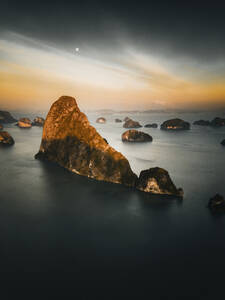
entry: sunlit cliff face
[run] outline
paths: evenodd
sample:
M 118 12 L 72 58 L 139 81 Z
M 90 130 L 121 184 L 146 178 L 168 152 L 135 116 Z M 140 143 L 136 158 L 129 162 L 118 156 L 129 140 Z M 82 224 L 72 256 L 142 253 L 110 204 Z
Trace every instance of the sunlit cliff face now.
M 12 108 L 33 108 L 46 109 L 58 97 L 65 94 L 75 96 L 78 100 L 81 108 L 88 109 L 110 108 L 117 109 L 136 109 L 187 108 L 219 106 L 225 106 L 225 61 L 207 64 L 201 64 L 194 60 L 180 56 L 176 58 L 168 56 L 161 50 L 157 53 L 133 45 L 123 39 L 119 52 L 107 52 L 103 45 L 99 45 L 98 49 L 86 46 L 84 50 L 75 51 L 77 45 L 66 50 L 53 46 L 47 45 L 40 41 L 10 32 L 1 32 L 0 37 L 0 106 Z

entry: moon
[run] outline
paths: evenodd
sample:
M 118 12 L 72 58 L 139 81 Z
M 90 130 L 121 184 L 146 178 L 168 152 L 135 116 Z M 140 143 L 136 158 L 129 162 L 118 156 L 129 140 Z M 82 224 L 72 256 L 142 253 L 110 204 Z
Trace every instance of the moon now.
M 79 48 L 75 48 L 75 51 L 78 52 L 79 52 Z

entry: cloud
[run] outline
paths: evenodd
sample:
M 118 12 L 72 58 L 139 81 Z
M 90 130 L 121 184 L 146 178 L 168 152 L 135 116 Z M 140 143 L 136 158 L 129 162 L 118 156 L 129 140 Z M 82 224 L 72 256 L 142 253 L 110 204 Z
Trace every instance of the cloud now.
M 81 46 L 79 52 L 64 50 L 38 40 L 29 38 L 25 36 L 11 32 L 4 32 L 0 38 L 0 62 L 1 66 L 0 77 L 0 100 L 3 105 L 7 104 L 28 107 L 32 107 L 34 103 L 41 107 L 48 107 L 50 102 L 62 94 L 68 94 L 79 98 L 79 101 L 84 108 L 111 108 L 140 109 L 168 107 L 184 107 L 189 106 L 191 101 L 194 104 L 216 100 L 223 103 L 225 101 L 223 68 L 219 64 L 202 66 L 194 61 L 185 59 L 183 60 L 169 59 L 165 56 L 151 52 L 147 53 L 131 45 L 125 41 L 121 42 L 120 52 L 104 52 L 104 48 L 99 48 L 97 54 L 93 55 L 93 48 L 83 51 Z M 217 76 L 211 76 L 213 71 Z

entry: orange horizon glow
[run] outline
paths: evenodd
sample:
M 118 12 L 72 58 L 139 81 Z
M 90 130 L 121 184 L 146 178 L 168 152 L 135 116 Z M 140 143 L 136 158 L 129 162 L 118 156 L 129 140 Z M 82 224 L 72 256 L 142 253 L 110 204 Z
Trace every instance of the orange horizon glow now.
M 144 55 L 131 50 L 127 51 L 121 59 L 119 64 L 115 64 L 113 60 L 108 62 L 103 62 L 57 50 L 53 48 L 30 47 L 20 41 L 14 42 L 1 39 L 0 53 L 6 54 L 0 57 L 0 106 L 15 108 L 28 107 L 32 108 L 47 109 L 52 102 L 62 95 L 71 95 L 77 99 L 82 108 L 87 109 L 111 108 L 116 109 L 133 109 L 182 108 L 202 106 L 225 105 L 225 78 L 223 73 L 219 78 L 210 80 L 210 75 L 206 72 L 199 78 L 193 78 L 185 73 L 171 71 L 171 67 L 165 63 L 165 59 L 161 61 L 153 56 Z

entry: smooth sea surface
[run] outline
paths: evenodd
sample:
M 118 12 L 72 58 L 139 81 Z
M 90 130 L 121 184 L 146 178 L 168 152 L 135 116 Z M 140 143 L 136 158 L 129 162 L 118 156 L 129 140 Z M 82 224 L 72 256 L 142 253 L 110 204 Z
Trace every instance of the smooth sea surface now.
M 15 138 L 15 145 L 10 148 L 0 148 L 0 272 L 2 276 L 1 286 L 6 291 L 0 299 L 23 299 L 25 295 L 32 299 L 54 299 L 58 297 L 63 299 L 224 299 L 225 269 L 225 214 L 212 215 L 207 206 L 210 197 L 217 193 L 225 195 L 225 148 L 219 144 L 225 137 L 225 128 L 212 128 L 192 125 L 190 131 L 176 132 L 166 132 L 159 129 L 144 128 L 140 129 L 152 135 L 154 142 L 143 144 L 122 144 L 121 135 L 125 130 L 120 123 L 115 123 L 114 119 L 129 116 L 143 125 L 155 122 L 159 124 L 168 119 L 178 117 L 190 122 L 201 119 L 211 119 L 217 116 L 225 117 L 224 112 L 212 113 L 161 113 L 105 114 L 89 113 L 88 117 L 91 123 L 108 142 L 112 146 L 127 157 L 134 172 L 138 175 L 141 170 L 157 166 L 167 169 L 177 187 L 182 187 L 184 191 L 184 200 L 146 194 L 120 185 L 95 181 L 72 173 L 54 164 L 33 159 L 41 143 L 42 128 L 21 129 L 13 125 L 5 125 L 5 129 Z M 107 124 L 96 124 L 95 120 L 101 116 L 106 117 Z M 31 113 L 22 116 L 34 117 Z M 17 112 L 16 117 L 21 117 Z

